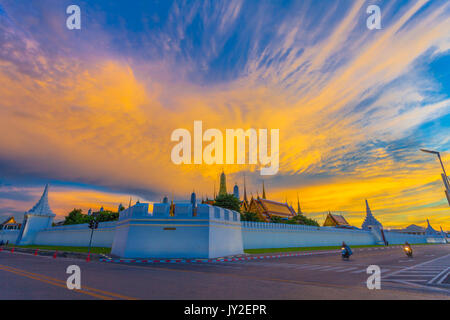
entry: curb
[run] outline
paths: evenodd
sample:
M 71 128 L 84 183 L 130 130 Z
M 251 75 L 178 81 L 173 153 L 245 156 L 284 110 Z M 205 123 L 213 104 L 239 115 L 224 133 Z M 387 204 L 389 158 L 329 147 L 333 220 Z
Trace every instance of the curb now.
M 333 251 L 305 252 L 291 253 L 272 255 L 250 256 L 246 257 L 226 258 L 202 259 L 125 259 L 103 258 L 98 259 L 100 262 L 115 263 L 148 263 L 146 264 L 155 263 L 212 263 L 229 262 L 244 261 L 255 260 L 274 259 L 287 257 L 291 257 L 323 254 L 334 253 L 339 252 L 339 248 Z M 379 250 L 391 248 L 397 248 L 402 247 L 397 245 L 393 246 L 375 248 Z M 357 248 L 353 251 L 359 251 L 370 250 L 373 248 Z
M 89 253 L 81 252 L 63 251 L 32 248 L 8 247 L 9 248 L 2 247 L 4 248 L 0 248 L 0 252 L 7 252 L 13 254 L 15 253 L 24 254 L 41 257 L 51 257 L 55 259 L 58 258 L 67 258 L 81 260 L 86 260 Z M 90 253 L 90 260 L 98 261 L 99 259 L 103 259 L 104 255 L 102 254 L 96 254 Z

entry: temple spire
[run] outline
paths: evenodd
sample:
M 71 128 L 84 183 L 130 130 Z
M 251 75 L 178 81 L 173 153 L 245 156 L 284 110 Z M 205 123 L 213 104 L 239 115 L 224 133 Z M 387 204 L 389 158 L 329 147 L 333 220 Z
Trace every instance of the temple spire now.
M 428 219 L 427 220 L 427 227 L 425 231 L 426 235 L 437 235 L 438 233 L 431 225 Z
M 239 189 L 238 184 L 237 186 L 237 182 L 235 182 L 235 185 L 233 189 L 233 195 L 237 198 L 235 199 L 240 200 Z
M 226 195 L 227 193 L 226 181 L 226 177 L 224 172 L 223 170 L 220 176 L 220 183 L 219 192 L 219 196 L 222 195 Z
M 49 186 L 48 183 L 45 187 L 44 191 L 40 199 L 34 206 L 34 207 L 27 212 L 29 214 L 39 215 L 46 216 L 55 216 L 55 215 L 52 211 L 49 205 L 48 198 L 48 192 Z
M 297 204 L 298 208 L 297 209 L 297 213 L 298 215 L 303 214 L 301 210 L 299 199 L 299 196 L 297 191 Z
M 244 175 L 244 201 L 247 202 L 248 202 L 246 189 L 246 185 L 245 174 Z
M 382 226 L 380 222 L 374 217 L 369 206 L 367 199 L 365 199 L 366 209 L 366 216 L 361 228 L 367 230 L 374 226 L 381 228 L 382 228 Z
M 266 195 L 265 190 L 264 179 L 263 182 L 263 188 L 262 193 L 263 191 L 262 196 L 263 197 L 261 198 L 266 199 Z

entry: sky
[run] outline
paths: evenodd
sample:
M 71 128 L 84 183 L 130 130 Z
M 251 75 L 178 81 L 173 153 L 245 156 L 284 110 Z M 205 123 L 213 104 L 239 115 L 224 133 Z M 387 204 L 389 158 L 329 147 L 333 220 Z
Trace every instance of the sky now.
M 248 194 L 260 195 L 263 178 L 269 199 L 291 203 L 296 209 L 297 193 L 304 213 L 322 223 L 327 210 L 344 215 L 349 222 L 359 227 L 365 216 L 365 198 L 369 201 L 373 213 L 385 227 L 404 227 L 412 223 L 425 226 L 427 217 L 434 227 L 450 230 L 450 209 L 444 194 L 440 165 L 435 156 L 420 152 L 419 148 L 438 149 L 450 172 L 450 1 L 272 1 L 268 0 L 190 1 L 68 1 L 46 0 L 34 1 L 0 0 L 0 217 L 13 215 L 20 220 L 39 198 L 46 183 L 50 184 L 50 205 L 60 220 L 73 208 L 116 209 L 119 203 L 128 204 L 130 199 L 154 202 L 165 196 L 186 200 L 193 190 L 201 197 L 212 196 L 222 170 L 226 172 L 229 193 L 236 182 L 242 188 L 245 174 Z M 193 131 L 194 120 L 202 120 L 204 129 L 264 128 L 280 130 L 280 168 L 275 176 L 261 176 L 258 165 L 175 165 L 171 160 L 171 133 L 179 127 Z M 68 30 L 66 8 L 73 3 L 81 8 L 81 30 Z M 369 30 L 366 25 L 368 5 L 377 4 L 381 10 L 381 29 Z

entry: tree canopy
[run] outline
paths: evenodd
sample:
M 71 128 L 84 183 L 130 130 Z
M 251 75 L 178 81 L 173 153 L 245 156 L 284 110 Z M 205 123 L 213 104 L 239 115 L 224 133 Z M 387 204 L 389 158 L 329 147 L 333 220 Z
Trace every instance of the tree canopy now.
M 114 212 L 107 210 L 95 212 L 91 215 L 87 215 L 82 213 L 82 209 L 74 209 L 66 216 L 63 224 L 66 225 L 81 224 L 88 223 L 92 220 L 95 219 L 100 222 L 113 221 L 118 220 L 119 214 L 118 212 Z
M 299 215 L 297 215 L 290 219 L 286 221 L 286 223 L 291 224 L 298 224 L 315 226 L 319 226 L 318 222 L 316 220 L 308 218 L 301 214 Z
M 234 195 L 230 194 L 224 194 L 217 196 L 215 200 L 214 205 L 217 206 L 227 209 L 233 210 L 239 212 L 240 212 L 240 202 Z

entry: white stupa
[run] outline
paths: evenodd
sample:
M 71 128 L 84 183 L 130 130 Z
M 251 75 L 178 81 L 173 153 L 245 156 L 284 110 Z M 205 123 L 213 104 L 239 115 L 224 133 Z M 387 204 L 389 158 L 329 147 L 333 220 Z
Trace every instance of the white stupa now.
M 47 184 L 41 197 L 37 203 L 29 211 L 25 212 L 21 230 L 17 239 L 17 243 L 23 245 L 33 244 L 35 238 L 38 232 L 44 229 L 48 228 L 52 225 L 53 219 L 56 216 L 51 209 L 49 205 L 48 196 L 48 191 L 49 187 Z
M 366 206 L 366 216 L 364 221 L 362 225 L 362 229 L 367 230 L 368 230 L 375 226 L 381 229 L 383 228 L 381 223 L 374 217 L 369 206 L 367 199 L 365 200 Z
M 429 221 L 427 218 L 427 227 L 425 231 L 425 233 L 427 236 L 434 235 L 439 235 L 439 232 L 438 232 L 431 227 L 433 226 L 431 226 Z
M 40 199 L 33 207 L 33 208 L 26 212 L 26 214 L 29 214 L 41 216 L 56 216 L 52 211 L 49 205 L 48 198 L 48 183 L 45 187 L 44 191 Z

